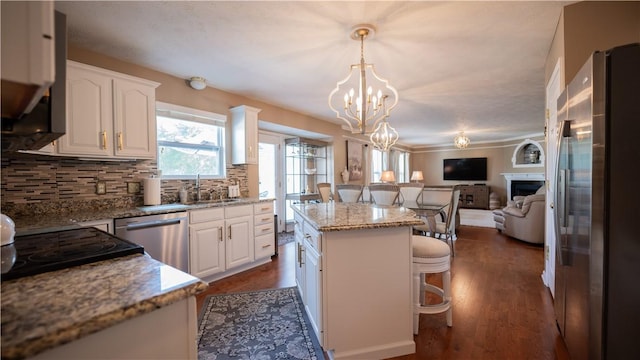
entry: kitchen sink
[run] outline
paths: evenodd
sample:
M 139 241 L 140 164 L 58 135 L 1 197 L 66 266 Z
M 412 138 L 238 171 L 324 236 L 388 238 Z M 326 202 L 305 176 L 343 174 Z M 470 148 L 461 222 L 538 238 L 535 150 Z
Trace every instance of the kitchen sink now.
M 189 207 L 185 204 L 163 204 L 161 205 L 143 206 L 138 208 L 139 210 L 144 211 L 152 212 L 153 211 L 164 211 L 181 210 L 185 210 Z
M 216 199 L 204 200 L 196 201 L 188 204 L 194 205 L 203 204 L 217 204 L 232 203 L 240 201 L 242 199 L 232 198 L 228 198 L 226 199 Z

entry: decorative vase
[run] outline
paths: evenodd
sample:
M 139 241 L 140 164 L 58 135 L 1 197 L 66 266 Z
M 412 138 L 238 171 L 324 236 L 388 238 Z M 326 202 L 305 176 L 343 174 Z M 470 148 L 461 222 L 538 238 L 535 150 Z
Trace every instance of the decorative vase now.
M 341 173 L 342 179 L 344 184 L 347 184 L 349 181 L 349 172 L 346 166 L 343 171 Z

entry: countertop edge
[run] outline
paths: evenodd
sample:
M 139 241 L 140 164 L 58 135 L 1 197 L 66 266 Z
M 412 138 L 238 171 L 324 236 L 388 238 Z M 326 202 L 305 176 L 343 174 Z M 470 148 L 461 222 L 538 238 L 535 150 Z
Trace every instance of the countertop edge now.
M 2 345 L 2 359 L 23 359 L 37 355 L 46 351 L 69 343 L 126 321 L 149 313 L 200 293 L 207 289 L 208 285 L 200 280 L 198 280 L 186 286 L 161 295 L 156 296 L 132 305 L 97 316 L 89 321 L 82 323 L 76 323 L 55 333 L 49 334 L 45 336 L 26 340 L 18 345 L 10 346 Z
M 424 222 L 419 219 L 415 221 L 409 222 L 408 221 L 396 222 L 389 222 L 379 223 L 360 225 L 344 225 L 326 226 L 322 226 L 316 227 L 315 224 L 311 220 L 310 222 L 315 229 L 322 232 L 342 231 L 347 230 L 371 229 L 382 228 L 398 227 L 418 225 L 424 225 Z
M 74 341 L 132 319 L 142 316 L 198 294 L 206 290 L 210 286 L 200 279 L 189 275 L 190 279 L 184 280 L 162 293 L 157 293 L 139 300 L 89 317 L 80 321 L 74 321 L 54 329 L 48 330 L 43 334 L 31 337 L 27 336 L 20 336 L 16 339 L 4 339 L 6 334 L 2 334 L 3 339 L 1 350 L 1 359 L 22 359 L 31 357 Z M 64 269 L 57 271 L 40 274 L 33 277 L 54 276 L 58 272 L 64 272 L 68 274 L 76 270 L 84 271 L 97 266 L 117 266 L 112 264 L 130 261 L 143 261 L 151 266 L 167 266 L 144 254 L 135 254 L 120 258 L 111 259 Z M 15 287 L 22 279 L 7 280 L 7 284 L 11 283 Z M 174 271 L 181 272 L 175 268 Z

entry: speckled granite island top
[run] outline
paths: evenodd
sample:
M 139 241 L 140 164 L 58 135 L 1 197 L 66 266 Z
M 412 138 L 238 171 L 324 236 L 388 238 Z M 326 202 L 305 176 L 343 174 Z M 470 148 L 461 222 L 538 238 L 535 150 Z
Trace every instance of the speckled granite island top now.
M 209 286 L 197 278 L 159 262 L 146 255 L 133 255 L 2 282 L 1 287 L 1 327 L 2 359 L 22 359 L 86 336 L 127 320 L 166 306 L 204 291 Z
M 313 227 L 322 232 L 348 230 L 393 227 L 410 226 L 423 224 L 423 221 L 416 217 L 415 211 L 402 207 L 388 206 L 381 206 L 373 204 L 329 202 L 328 203 L 308 204 L 296 204 L 291 206 L 294 210 L 310 222 Z

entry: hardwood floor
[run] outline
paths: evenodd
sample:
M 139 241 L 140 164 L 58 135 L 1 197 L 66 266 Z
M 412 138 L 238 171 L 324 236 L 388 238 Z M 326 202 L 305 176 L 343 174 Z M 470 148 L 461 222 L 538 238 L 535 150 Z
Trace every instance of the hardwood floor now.
M 415 336 L 416 354 L 393 358 L 398 360 L 423 359 L 569 359 L 566 348 L 556 326 L 552 300 L 549 290 L 542 282 L 541 275 L 544 265 L 543 248 L 512 239 L 499 233 L 495 229 L 467 226 L 460 226 L 456 246 L 456 255 L 452 263 L 453 327 L 447 328 L 444 314 L 432 315 L 421 315 L 419 336 Z M 290 243 L 280 247 L 278 257 L 268 264 L 212 283 L 207 291 L 196 298 L 199 310 L 207 295 L 294 286 L 294 244 Z M 434 275 L 433 281 L 439 282 L 439 275 Z

